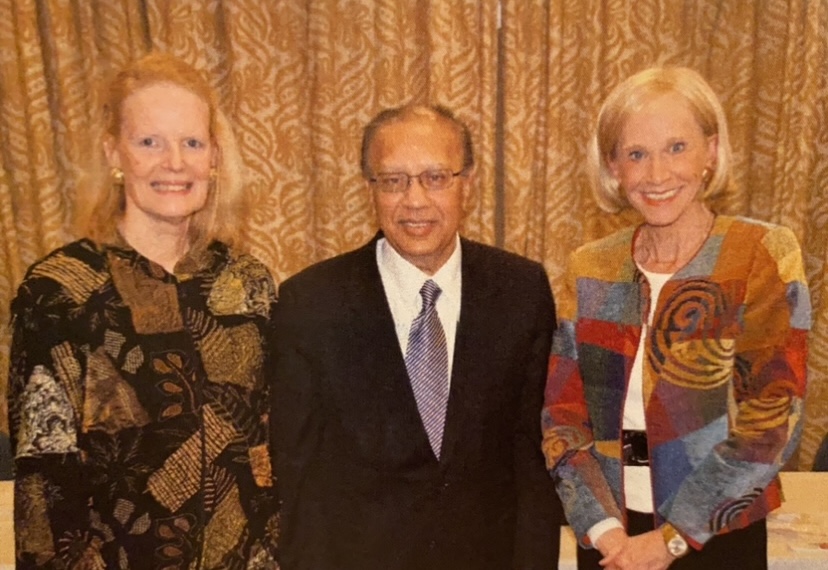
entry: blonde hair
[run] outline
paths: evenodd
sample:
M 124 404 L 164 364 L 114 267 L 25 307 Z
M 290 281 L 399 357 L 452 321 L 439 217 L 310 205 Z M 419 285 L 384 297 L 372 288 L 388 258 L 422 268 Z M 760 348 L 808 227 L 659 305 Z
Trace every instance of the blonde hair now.
M 125 206 L 124 186 L 111 177 L 103 150 L 103 142 L 108 137 L 116 138 L 121 134 L 123 102 L 135 92 L 155 84 L 166 83 L 181 87 L 191 92 L 207 103 L 209 110 L 209 131 L 212 143 L 216 148 L 216 161 L 217 177 L 211 181 L 206 206 L 193 215 L 190 225 L 190 241 L 193 248 L 203 248 L 215 239 L 233 246 L 239 238 L 238 224 L 246 212 L 246 202 L 242 186 L 242 162 L 230 123 L 218 105 L 217 95 L 200 73 L 190 65 L 169 54 L 153 52 L 133 62 L 115 76 L 105 91 L 103 109 L 104 126 L 102 137 L 98 142 L 88 177 L 78 193 L 75 212 L 75 230 L 78 235 L 88 237 L 94 241 L 111 243 L 117 236 L 117 226 L 123 215 Z
M 614 213 L 630 206 L 609 167 L 609 160 L 614 158 L 622 128 L 629 115 L 643 108 L 656 97 L 673 92 L 684 99 L 706 137 L 717 135 L 718 139 L 716 164 L 713 172 L 703 191 L 702 198 L 707 198 L 726 188 L 729 182 L 732 157 L 725 113 L 719 99 L 701 75 L 692 69 L 681 67 L 653 67 L 640 72 L 630 77 L 614 88 L 604 102 L 598 116 L 596 129 L 588 150 L 589 170 L 594 183 L 594 196 L 600 208 L 607 212 Z

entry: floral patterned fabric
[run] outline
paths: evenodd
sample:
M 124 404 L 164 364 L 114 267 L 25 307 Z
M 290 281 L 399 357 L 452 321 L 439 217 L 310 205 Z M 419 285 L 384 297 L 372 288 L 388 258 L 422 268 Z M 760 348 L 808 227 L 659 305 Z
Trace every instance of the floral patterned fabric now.
M 263 378 L 264 338 L 275 301 L 275 287 L 267 269 L 251 256 L 236 256 L 219 242 L 180 261 L 173 276 L 126 245 L 104 246 L 83 239 L 55 251 L 31 267 L 12 304 L 13 324 L 8 415 L 15 463 L 15 536 L 18 568 L 275 568 L 277 529 L 268 443 L 268 389 Z

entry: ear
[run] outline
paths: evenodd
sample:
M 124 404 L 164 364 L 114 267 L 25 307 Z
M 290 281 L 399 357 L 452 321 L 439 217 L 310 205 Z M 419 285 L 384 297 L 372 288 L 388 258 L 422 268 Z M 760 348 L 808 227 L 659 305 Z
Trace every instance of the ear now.
M 711 169 L 711 170 L 715 170 L 718 160 L 718 134 L 715 134 L 707 137 L 707 160 L 708 162 L 707 167 Z
M 103 142 L 103 150 L 110 168 L 121 168 L 121 158 L 114 138 L 110 135 L 105 135 Z
M 463 190 L 464 194 L 470 193 L 470 189 L 473 187 L 477 180 L 477 166 L 473 165 L 468 171 L 465 175 L 460 178 L 464 182 Z
M 471 202 L 474 186 L 477 181 L 477 165 L 471 167 L 465 175 L 461 176 L 459 181 L 461 184 L 461 198 L 462 210 L 464 215 L 471 210 Z

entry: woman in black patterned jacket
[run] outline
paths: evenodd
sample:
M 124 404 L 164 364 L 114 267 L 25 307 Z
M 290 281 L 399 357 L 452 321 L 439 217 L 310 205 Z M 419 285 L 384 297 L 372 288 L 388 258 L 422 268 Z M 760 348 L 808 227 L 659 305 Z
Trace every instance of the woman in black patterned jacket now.
M 12 305 L 13 329 L 9 394 L 10 426 L 15 465 L 15 535 L 17 568 L 275 568 L 277 526 L 268 443 L 268 394 L 263 378 L 264 338 L 276 299 L 270 272 L 258 260 L 235 249 L 243 200 L 237 151 L 228 123 L 218 107 L 215 93 L 196 70 L 171 56 L 153 53 L 134 62 L 112 81 L 106 97 L 102 162 L 109 170 L 107 181 L 82 191 L 78 217 L 84 238 L 54 251 L 30 268 Z

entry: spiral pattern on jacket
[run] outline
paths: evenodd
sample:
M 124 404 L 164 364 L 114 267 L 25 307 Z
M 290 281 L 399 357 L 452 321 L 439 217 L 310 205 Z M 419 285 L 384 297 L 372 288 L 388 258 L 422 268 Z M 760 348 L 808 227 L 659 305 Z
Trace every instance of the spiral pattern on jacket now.
M 663 308 L 655 315 L 648 346 L 648 356 L 655 374 L 663 380 L 679 386 L 696 389 L 713 389 L 729 381 L 733 370 L 734 342 L 732 338 L 722 338 L 725 327 L 722 317 L 728 313 L 728 299 L 718 284 L 702 280 L 689 280 L 678 285 L 665 301 Z

